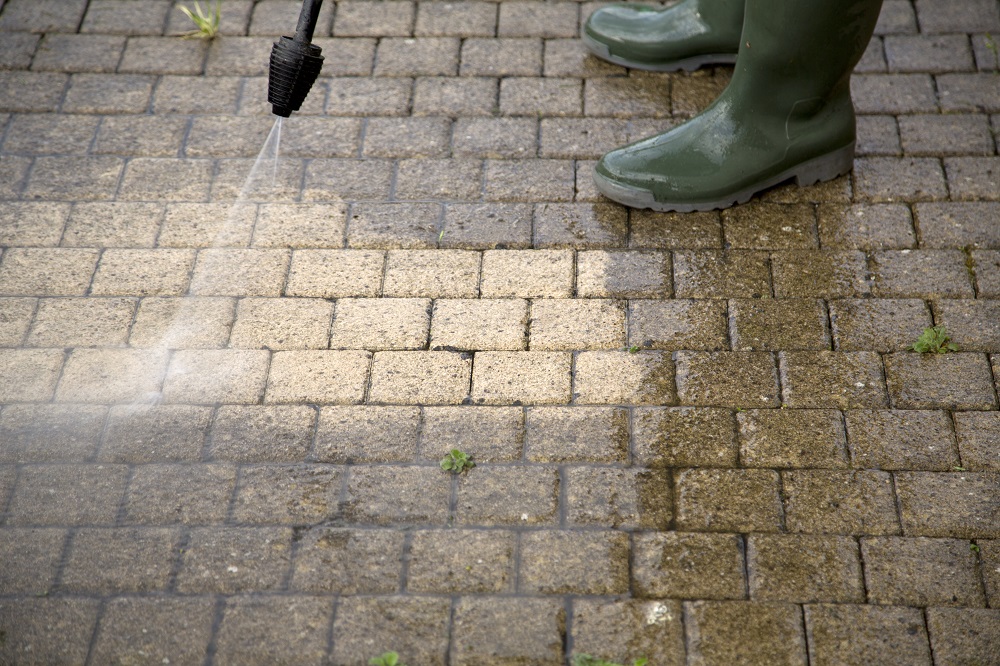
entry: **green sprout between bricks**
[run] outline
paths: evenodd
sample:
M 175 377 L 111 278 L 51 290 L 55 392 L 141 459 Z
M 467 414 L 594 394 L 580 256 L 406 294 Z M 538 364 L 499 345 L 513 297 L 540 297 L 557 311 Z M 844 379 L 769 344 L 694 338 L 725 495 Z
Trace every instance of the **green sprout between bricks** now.
M 369 666 L 407 666 L 399 662 L 399 657 L 398 653 L 392 651 L 388 651 L 377 657 L 370 658 L 368 662 Z
M 206 5 L 210 13 L 206 13 L 202 8 L 199 2 L 194 2 L 194 11 L 183 5 L 177 7 L 196 25 L 197 29 L 183 34 L 183 36 L 206 39 L 212 39 L 217 36 L 219 29 L 221 18 L 221 0 L 216 0 L 214 13 L 211 12 L 210 5 Z
M 475 467 L 475 462 L 471 461 L 471 456 L 457 449 L 452 449 L 440 462 L 441 468 L 446 471 L 450 471 L 454 474 L 459 474 L 466 470 L 471 469 Z
M 933 326 L 925 329 L 914 344 L 909 349 L 921 353 L 941 353 L 954 352 L 959 350 L 958 346 L 952 342 L 943 326 Z

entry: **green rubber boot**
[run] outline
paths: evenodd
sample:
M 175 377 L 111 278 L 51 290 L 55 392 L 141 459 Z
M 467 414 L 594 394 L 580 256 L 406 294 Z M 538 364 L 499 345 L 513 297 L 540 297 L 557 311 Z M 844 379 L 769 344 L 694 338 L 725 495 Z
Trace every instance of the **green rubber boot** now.
M 640 5 L 613 5 L 596 10 L 588 19 L 581 33 L 582 40 L 596 56 L 613 63 L 632 68 L 653 71 L 691 71 L 708 64 L 733 64 L 736 60 L 743 23 L 745 0 L 686 0 L 667 9 Z
M 856 123 L 850 92 L 850 75 L 870 40 L 881 6 L 881 0 L 748 0 L 742 39 L 733 78 L 720 97 L 702 113 L 667 132 L 612 151 L 599 160 L 593 175 L 598 189 L 609 198 L 632 207 L 685 212 L 718 209 L 745 202 L 760 191 L 789 180 L 805 186 L 847 174 L 853 166 Z

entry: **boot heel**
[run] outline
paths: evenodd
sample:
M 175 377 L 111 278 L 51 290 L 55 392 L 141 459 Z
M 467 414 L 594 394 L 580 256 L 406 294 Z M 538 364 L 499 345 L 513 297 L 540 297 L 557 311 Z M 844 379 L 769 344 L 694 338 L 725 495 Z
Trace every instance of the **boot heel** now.
M 852 170 L 856 145 L 853 142 L 847 146 L 804 163 L 795 169 L 794 178 L 796 184 L 800 186 L 808 186 L 833 179 L 848 173 Z

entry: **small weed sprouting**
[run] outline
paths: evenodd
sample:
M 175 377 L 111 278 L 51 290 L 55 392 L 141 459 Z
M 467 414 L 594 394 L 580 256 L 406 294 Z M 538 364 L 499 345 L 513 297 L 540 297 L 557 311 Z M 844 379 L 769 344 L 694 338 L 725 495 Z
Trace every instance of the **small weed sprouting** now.
M 629 664 L 621 664 L 617 662 L 613 662 L 594 657 L 588 654 L 578 654 L 573 659 L 572 666 L 646 666 L 648 663 L 648 659 L 644 657 L 636 658 Z
M 914 344 L 909 349 L 921 353 L 945 353 L 958 351 L 958 346 L 952 342 L 943 326 L 933 326 L 925 329 Z
M 640 346 L 636 345 L 632 345 L 627 350 L 630 354 L 634 354 L 640 351 Z
M 970 551 L 977 554 L 980 553 L 980 549 L 979 545 L 973 542 L 970 542 Z
M 952 470 L 958 472 L 963 472 L 967 470 L 963 466 L 959 466 L 953 466 Z
M 185 37 L 191 37 L 205 39 L 212 39 L 217 36 L 221 19 L 221 0 L 216 0 L 215 5 L 214 12 L 211 12 L 211 5 L 206 5 L 209 9 L 209 13 L 204 12 L 198 0 L 194 2 L 194 11 L 190 10 L 187 6 L 181 5 L 178 8 L 196 25 L 197 29 L 184 34 Z
M 388 651 L 377 657 L 370 658 L 368 662 L 369 666 L 404 666 L 406 665 L 399 662 L 399 656 L 396 652 Z
M 471 460 L 471 456 L 457 449 L 453 449 L 450 453 L 443 458 L 440 463 L 442 469 L 457 474 L 475 467 L 475 462 Z
M 985 33 L 985 46 L 992 52 L 994 59 L 994 64 L 997 70 L 1000 70 L 1000 48 L 997 43 L 997 42 L 990 33 Z

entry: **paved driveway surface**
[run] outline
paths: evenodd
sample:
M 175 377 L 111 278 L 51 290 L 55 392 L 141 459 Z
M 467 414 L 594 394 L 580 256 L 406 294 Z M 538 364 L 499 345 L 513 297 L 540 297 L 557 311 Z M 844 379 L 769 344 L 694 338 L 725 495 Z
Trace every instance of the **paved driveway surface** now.
M 726 85 L 731 69 L 657 75 L 629 71 L 588 58 L 575 35 L 596 2 L 329 0 L 317 31 L 327 64 L 303 111 L 282 126 L 278 163 L 262 158 L 248 189 L 243 186 L 275 123 L 265 102 L 267 54 L 274 36 L 294 28 L 296 1 L 223 1 L 223 35 L 210 43 L 176 37 L 190 25 L 170 0 L 0 0 L 0 658 L 0 663 L 358 664 L 391 649 L 408 665 L 560 664 L 582 652 L 620 661 L 646 656 L 652 664 L 1000 664 L 1000 222 L 1000 5 L 994 0 L 886 0 L 877 34 L 852 80 L 859 117 L 859 155 L 853 175 L 808 190 L 782 186 L 727 212 L 677 215 L 630 211 L 599 197 L 590 181 L 591 165 L 605 150 L 671 126 L 701 109 Z M 926 327 L 944 324 L 959 352 L 921 355 L 906 350 Z M 453 447 L 473 455 L 475 469 L 452 477 L 437 462 Z

